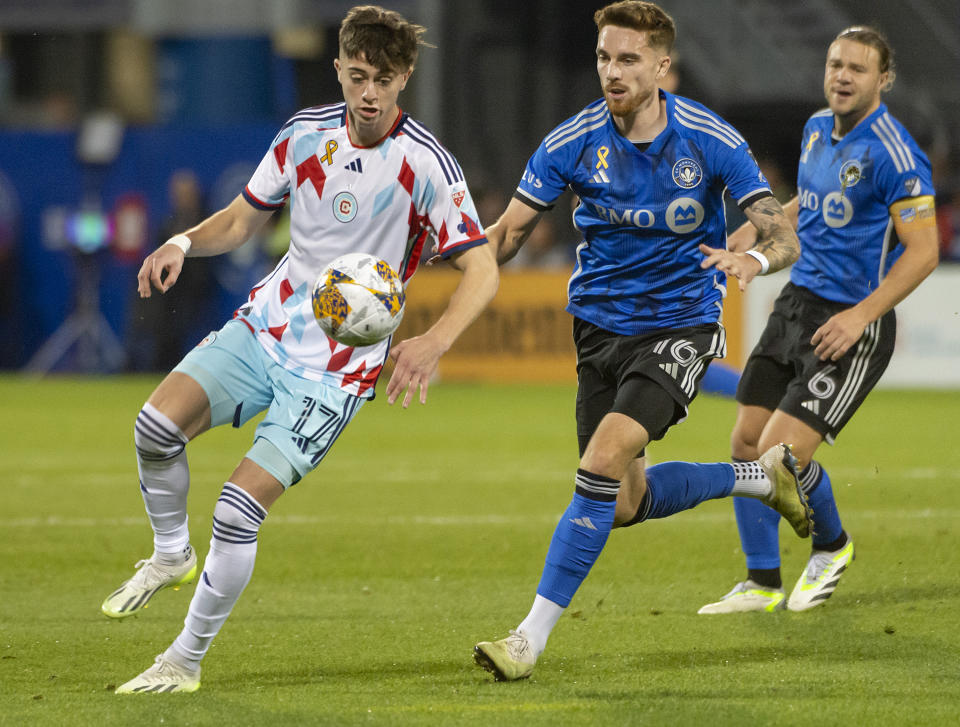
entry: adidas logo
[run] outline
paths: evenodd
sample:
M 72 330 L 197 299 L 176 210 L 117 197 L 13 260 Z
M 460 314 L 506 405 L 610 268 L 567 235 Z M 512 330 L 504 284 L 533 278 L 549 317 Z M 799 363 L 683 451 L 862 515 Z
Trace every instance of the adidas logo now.
M 819 400 L 809 400 L 801 403 L 801 406 L 815 414 L 819 414 L 820 402 Z
M 363 172 L 361 163 L 360 159 L 355 159 L 348 164 L 344 166 L 344 170 L 345 169 L 359 173 Z
M 678 375 L 679 369 L 679 365 L 676 363 L 660 363 L 659 366 L 664 371 L 673 378 L 676 379 Z
M 597 530 L 597 529 L 588 517 L 584 517 L 580 518 L 571 518 L 569 522 L 573 522 L 576 525 L 589 529 L 593 530 Z
M 605 170 L 601 168 L 597 172 L 592 178 L 592 181 L 596 183 L 609 183 L 610 181 L 608 177 L 605 172 Z

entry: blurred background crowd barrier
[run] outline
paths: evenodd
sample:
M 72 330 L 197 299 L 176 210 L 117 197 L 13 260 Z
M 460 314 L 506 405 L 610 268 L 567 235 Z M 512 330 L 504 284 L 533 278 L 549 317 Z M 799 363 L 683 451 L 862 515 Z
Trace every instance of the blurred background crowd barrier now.
M 190 260 L 180 284 L 165 296 L 137 300 L 135 276 L 144 255 L 169 236 L 225 205 L 239 193 L 282 123 L 300 108 L 341 100 L 332 64 L 339 21 L 354 2 L 318 0 L 3 0 L 0 9 L 0 369 L 100 373 L 168 370 L 197 341 L 227 318 L 286 247 L 286 220 L 280 214 L 260 236 L 229 256 Z M 821 83 L 825 47 L 840 29 L 854 23 L 873 23 L 886 32 L 897 52 L 898 80 L 886 102 L 917 138 L 933 162 L 944 264 L 901 308 L 900 349 L 886 381 L 902 385 L 960 386 L 960 306 L 954 262 L 960 260 L 960 83 L 960 4 L 953 0 L 908 0 L 898 3 L 816 0 L 787 5 L 773 0 L 664 0 L 680 29 L 669 89 L 704 102 L 741 130 L 782 202 L 792 196 L 802 124 L 823 102 Z M 529 155 L 552 128 L 600 95 L 595 73 L 593 12 L 603 1 L 531 0 L 523 4 L 501 0 L 384 0 L 384 4 L 427 26 L 429 42 L 400 104 L 434 130 L 461 162 L 484 224 L 492 223 L 505 206 Z M 570 379 L 573 375 L 569 317 L 561 311 L 577 238 L 570 221 L 571 199 L 562 198 L 506 272 L 499 298 L 444 361 L 442 374 L 454 378 Z M 730 296 L 725 317 L 730 337 L 729 363 L 737 367 L 782 278 L 771 278 L 745 297 Z M 441 270 L 425 269 L 412 282 L 403 333 L 421 332 L 435 316 L 454 278 Z M 728 212 L 731 228 L 742 220 L 734 207 Z

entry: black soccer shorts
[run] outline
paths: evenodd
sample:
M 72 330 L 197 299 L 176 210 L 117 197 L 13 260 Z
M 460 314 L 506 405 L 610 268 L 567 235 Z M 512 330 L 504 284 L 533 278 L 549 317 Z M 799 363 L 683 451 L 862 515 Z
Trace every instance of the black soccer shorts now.
M 725 354 L 725 331 L 720 323 L 683 328 L 656 331 L 639 335 L 618 335 L 576 317 L 574 323 L 574 340 L 577 352 L 578 391 L 576 405 L 577 432 L 581 456 L 603 417 L 610 412 L 622 413 L 640 423 L 649 433 L 651 441 L 662 439 L 668 429 L 685 418 L 689 405 L 698 393 L 700 381 L 710 361 Z
M 801 420 L 819 433 L 831 444 L 880 379 L 892 356 L 896 335 L 896 318 L 893 310 L 867 326 L 859 341 L 838 361 L 821 361 L 815 354 L 810 340 L 816 330 L 833 315 L 851 306 L 826 300 L 803 288 L 788 282 L 779 296 L 758 343 L 750 355 L 739 383 L 736 398 L 740 404 L 760 406 L 772 410 L 778 409 Z

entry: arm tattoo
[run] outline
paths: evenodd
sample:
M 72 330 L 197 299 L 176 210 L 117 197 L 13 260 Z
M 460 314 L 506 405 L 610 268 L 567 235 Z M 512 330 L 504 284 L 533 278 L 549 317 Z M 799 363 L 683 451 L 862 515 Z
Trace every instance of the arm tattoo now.
M 758 231 L 757 240 L 752 249 L 763 254 L 769 261 L 769 272 L 774 272 L 790 265 L 797 260 L 800 254 L 800 245 L 795 231 L 786 216 L 780 204 L 773 197 L 766 197 L 751 204 L 745 211 L 748 218 Z

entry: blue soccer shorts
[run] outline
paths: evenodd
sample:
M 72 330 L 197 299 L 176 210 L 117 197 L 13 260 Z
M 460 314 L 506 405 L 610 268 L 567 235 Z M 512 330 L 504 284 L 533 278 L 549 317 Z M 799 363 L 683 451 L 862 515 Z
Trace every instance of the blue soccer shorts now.
M 266 414 L 255 430 L 254 443 L 245 456 L 273 475 L 286 489 L 316 467 L 365 401 L 334 386 L 297 376 L 274 361 L 242 322 L 231 320 L 219 331 L 212 332 L 183 358 L 174 370 L 189 376 L 198 382 L 208 397 L 211 413 L 211 428 L 229 423 L 238 428 L 265 409 Z

